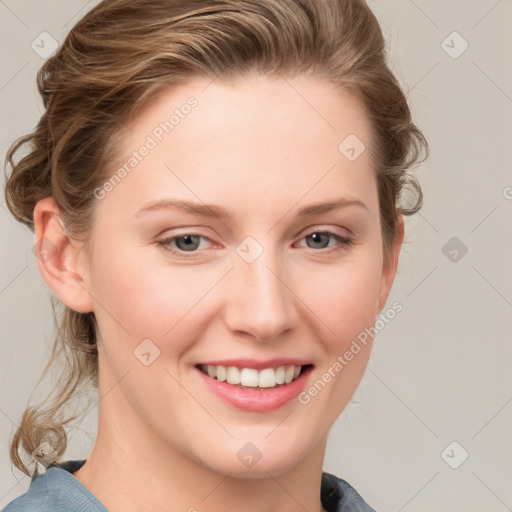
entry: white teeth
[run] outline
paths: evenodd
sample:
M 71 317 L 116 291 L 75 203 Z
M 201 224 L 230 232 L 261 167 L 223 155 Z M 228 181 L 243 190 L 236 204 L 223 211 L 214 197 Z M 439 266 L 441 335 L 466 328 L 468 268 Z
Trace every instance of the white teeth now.
M 226 381 L 230 384 L 235 384 L 233 385 L 239 384 L 241 383 L 240 376 L 240 372 L 238 368 L 233 366 L 231 366 L 227 368 L 227 374 Z
M 240 381 L 241 385 L 249 387 L 258 387 L 258 372 L 256 369 L 248 368 L 243 368 L 240 372 Z
M 276 374 L 275 370 L 271 368 L 260 370 L 258 378 L 258 386 L 266 388 L 270 387 L 274 387 L 276 384 Z
M 285 382 L 286 384 L 290 383 L 293 379 L 294 371 L 294 367 L 292 366 L 288 367 L 287 366 L 285 373 Z
M 221 381 L 225 381 L 227 377 L 227 372 L 225 367 L 221 366 L 216 366 L 216 376 L 217 380 Z
M 239 368 L 232 366 L 227 367 L 219 365 L 206 365 L 202 364 L 200 369 L 212 378 L 215 378 L 221 382 L 226 381 L 227 383 L 235 385 L 240 384 L 246 387 L 250 387 L 271 388 L 283 384 L 288 384 L 298 377 L 302 368 L 301 366 L 281 366 L 277 368 L 266 368 L 259 371 L 253 368 Z

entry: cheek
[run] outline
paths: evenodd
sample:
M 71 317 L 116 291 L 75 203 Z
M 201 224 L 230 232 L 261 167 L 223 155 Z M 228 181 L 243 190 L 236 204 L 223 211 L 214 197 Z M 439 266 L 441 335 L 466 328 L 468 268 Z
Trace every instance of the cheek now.
M 346 344 L 350 345 L 351 340 L 375 322 L 380 285 L 381 273 L 381 266 L 378 258 L 370 254 L 366 256 L 361 251 L 357 256 L 341 259 L 339 264 L 322 266 L 317 264 L 315 272 L 309 272 L 305 273 L 308 277 L 301 279 L 301 293 L 306 303 L 323 323 L 329 344 L 338 351 L 342 350 Z
M 317 408 L 324 411 L 321 416 L 323 425 L 331 425 L 345 408 L 360 382 L 369 359 L 372 345 L 371 330 L 376 318 L 378 294 L 380 286 L 381 268 L 378 251 L 360 251 L 354 256 L 340 259 L 339 264 L 330 268 L 324 267 L 309 278 L 302 289 L 317 290 L 314 294 L 310 294 L 311 308 L 319 319 L 316 324 L 321 331 L 319 338 L 323 345 L 324 357 L 320 360 L 315 380 L 311 384 L 299 397 L 299 402 L 307 407 Z
M 193 331 L 198 322 L 191 322 L 201 300 L 218 279 L 214 272 L 206 272 L 198 267 L 175 266 L 162 264 L 162 259 L 155 261 L 157 254 L 147 247 L 119 250 L 114 258 L 110 257 L 111 251 L 106 250 L 95 254 L 93 264 L 94 272 L 91 279 L 93 296 L 96 300 L 96 316 L 104 340 L 126 340 L 119 348 L 130 354 L 144 339 L 151 339 L 162 353 L 171 350 L 175 354 L 185 349 L 190 338 L 194 336 Z M 111 239 L 111 247 L 123 247 L 122 242 Z M 183 330 L 187 331 L 188 339 L 184 334 Z M 171 338 L 172 345 L 168 346 Z

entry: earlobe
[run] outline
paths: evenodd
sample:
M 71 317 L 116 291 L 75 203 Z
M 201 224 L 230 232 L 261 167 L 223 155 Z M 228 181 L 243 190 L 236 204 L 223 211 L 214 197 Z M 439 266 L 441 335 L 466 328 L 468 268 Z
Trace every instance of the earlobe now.
M 404 236 L 404 219 L 403 215 L 398 215 L 397 220 L 397 233 L 391 249 L 391 253 L 387 262 L 384 262 L 383 266 L 379 299 L 377 307 L 377 315 L 381 312 L 385 305 L 390 291 L 396 275 L 401 247 L 402 247 Z
M 70 238 L 61 219 L 59 208 L 53 198 L 47 197 L 37 202 L 34 211 L 35 240 L 34 251 L 39 269 L 42 277 L 62 302 L 73 310 L 84 313 L 93 311 L 93 300 L 89 292 L 88 277 L 85 273 L 85 266 L 80 262 L 82 244 Z

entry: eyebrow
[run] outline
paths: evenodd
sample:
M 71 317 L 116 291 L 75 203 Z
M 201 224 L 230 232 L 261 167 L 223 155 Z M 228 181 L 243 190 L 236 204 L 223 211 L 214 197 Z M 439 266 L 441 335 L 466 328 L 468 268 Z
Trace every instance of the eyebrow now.
M 139 217 L 150 212 L 165 209 L 170 209 L 174 208 L 186 211 L 193 214 L 204 217 L 216 217 L 220 219 L 233 219 L 233 214 L 218 206 L 198 203 L 183 200 L 169 199 L 161 199 L 150 202 L 138 211 L 134 216 Z M 303 207 L 297 213 L 297 217 L 307 217 L 350 206 L 359 206 L 369 212 L 367 205 L 359 199 L 348 196 L 327 202 L 314 204 Z

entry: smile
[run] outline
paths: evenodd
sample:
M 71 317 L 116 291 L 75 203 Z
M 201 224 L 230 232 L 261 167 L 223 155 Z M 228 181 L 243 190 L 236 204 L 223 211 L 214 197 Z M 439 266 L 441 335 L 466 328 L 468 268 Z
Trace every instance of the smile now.
M 265 368 L 259 370 L 254 368 L 204 364 L 196 365 L 200 371 L 211 378 L 221 382 L 226 382 L 229 384 L 242 388 L 274 388 L 289 384 L 297 379 L 306 368 L 312 365 L 283 365 L 275 368 L 271 367 Z
M 195 364 L 195 374 L 211 393 L 225 403 L 239 410 L 258 413 L 274 411 L 292 402 L 304 388 L 314 368 L 310 359 L 283 357 L 268 359 L 260 359 L 248 358 L 203 360 Z

